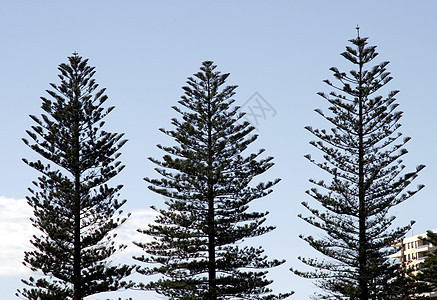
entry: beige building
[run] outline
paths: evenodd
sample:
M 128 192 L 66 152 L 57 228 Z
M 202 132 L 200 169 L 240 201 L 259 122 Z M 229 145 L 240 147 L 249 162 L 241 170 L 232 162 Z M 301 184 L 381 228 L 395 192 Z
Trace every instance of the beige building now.
M 437 245 L 430 244 L 429 242 L 420 239 L 426 237 L 426 233 L 403 238 L 396 246 L 402 247 L 400 251 L 391 256 L 392 258 L 396 258 L 400 260 L 407 268 L 410 267 L 416 272 L 420 269 L 420 265 L 431 252 L 437 249 Z M 437 299 L 437 292 L 434 292 L 427 296 Z M 433 232 L 437 234 L 437 229 L 434 229 Z

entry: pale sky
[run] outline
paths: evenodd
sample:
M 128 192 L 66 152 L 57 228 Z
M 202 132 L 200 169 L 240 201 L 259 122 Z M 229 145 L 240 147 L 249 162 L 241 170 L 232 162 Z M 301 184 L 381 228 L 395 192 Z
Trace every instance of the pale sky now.
M 129 142 L 123 147 L 121 160 L 127 167 L 113 182 L 125 184 L 121 196 L 129 201 L 123 208 L 125 212 L 132 212 L 132 217 L 119 233 L 120 241 L 127 242 L 144 238 L 134 230 L 145 227 L 153 218 L 149 205 L 162 207 L 164 199 L 150 192 L 142 178 L 157 176 L 147 157 L 161 158 L 163 154 L 156 148 L 156 144 L 173 145 L 173 141 L 158 131 L 162 127 L 170 129 L 170 119 L 177 116 L 170 107 L 177 104 L 187 77 L 198 71 L 202 61 L 212 59 L 223 73 L 231 73 L 226 84 L 237 85 L 236 104 L 245 106 L 246 111 L 263 113 L 255 107 L 262 102 L 271 110 L 258 119 L 257 129 L 260 136 L 253 148 L 266 148 L 266 155 L 274 156 L 276 164 L 262 179 L 283 178 L 271 195 L 252 204 L 253 210 L 270 210 L 267 223 L 278 226 L 276 231 L 250 241 L 255 245 L 263 245 L 269 257 L 288 260 L 285 264 L 271 271 L 269 277 L 275 281 L 272 287 L 277 293 L 293 290 L 297 293 L 289 299 L 307 299 L 317 290 L 309 280 L 299 278 L 289 271 L 290 267 L 305 269 L 296 256 L 314 257 L 319 255 L 298 238 L 299 234 L 321 234 L 298 218 L 298 214 L 308 214 L 300 203 L 306 201 L 315 204 L 304 192 L 311 187 L 307 179 L 324 177 L 322 171 L 311 165 L 303 156 L 308 153 L 316 157 L 320 154 L 307 143 L 314 138 L 304 128 L 307 124 L 317 128 L 330 127 L 313 109 L 320 108 L 326 112 L 327 103 L 315 93 L 331 91 L 322 81 L 332 78 L 329 68 L 333 65 L 346 72 L 352 67 L 340 55 L 350 39 L 357 37 L 355 26 L 360 25 L 361 36 L 368 36 L 370 45 L 376 45 L 379 55 L 377 62 L 390 60 L 388 68 L 394 78 L 385 91 L 400 90 L 397 99 L 403 113 L 401 132 L 413 138 L 406 146 L 409 152 L 404 161 L 408 171 L 420 164 L 428 165 L 413 185 L 421 183 L 427 185 L 423 191 L 391 211 L 397 218 L 396 224 L 403 225 L 413 219 L 417 222 L 410 234 L 418 234 L 437 227 L 435 215 L 437 191 L 437 160 L 435 156 L 437 128 L 435 113 L 436 109 L 437 25 L 437 1 L 255 1 L 134 1 L 22 1 L 4 1 L 0 13 L 1 46 L 0 67 L 1 108 L 0 127 L 1 146 L 0 169 L 0 299 L 15 299 L 15 289 L 22 287 L 20 280 L 32 274 L 21 266 L 23 252 L 30 247 L 29 239 L 34 232 L 28 219 L 33 213 L 24 200 L 31 183 L 39 175 L 20 160 L 24 157 L 31 160 L 40 158 L 20 141 L 32 124 L 29 114 L 41 115 L 41 98 L 51 82 L 57 83 L 57 66 L 75 51 L 89 60 L 89 64 L 96 67 L 95 81 L 107 89 L 108 104 L 116 107 L 106 121 L 106 130 L 124 132 Z M 127 291 L 87 297 L 91 300 L 134 296 L 136 300 L 161 299 L 152 293 Z M 117 255 L 115 261 L 135 263 L 130 257 L 139 251 L 130 245 L 128 250 Z M 135 280 L 148 281 L 147 277 L 135 276 Z

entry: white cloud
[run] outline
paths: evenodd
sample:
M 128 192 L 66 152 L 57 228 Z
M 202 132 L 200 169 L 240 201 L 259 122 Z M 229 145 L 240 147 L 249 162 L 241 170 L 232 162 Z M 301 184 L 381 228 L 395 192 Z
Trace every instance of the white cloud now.
M 120 228 L 116 229 L 117 236 L 115 240 L 117 243 L 126 245 L 127 247 L 122 253 L 122 255 L 129 254 L 129 256 L 141 254 L 144 254 L 142 250 L 137 246 L 132 243 L 133 241 L 138 242 L 146 242 L 151 240 L 151 237 L 145 235 L 136 231 L 139 229 L 147 229 L 148 224 L 152 224 L 157 214 L 155 210 L 149 209 L 138 209 L 133 211 L 128 219 Z
M 0 196 L 0 277 L 26 276 L 31 274 L 31 270 L 24 266 L 22 263 L 25 251 L 32 251 L 32 246 L 30 242 L 34 233 L 38 235 L 39 231 L 33 227 L 29 218 L 33 216 L 33 211 L 25 199 L 13 199 Z M 146 229 L 148 224 L 152 223 L 156 215 L 155 211 L 151 209 L 138 209 L 133 211 L 128 219 L 121 227 L 116 230 L 117 233 L 116 242 L 129 246 L 125 250 L 117 254 L 117 260 L 121 260 L 127 263 L 134 263 L 131 259 L 132 255 L 140 255 L 145 253 L 140 248 L 132 244 L 132 241 L 141 242 L 149 241 L 151 238 L 143 234 L 137 232 L 137 229 Z
M 12 199 L 0 196 L 0 266 L 0 277 L 9 276 L 18 276 L 26 274 L 30 272 L 29 269 L 22 265 L 22 262 L 25 250 L 31 249 L 30 239 L 37 231 L 31 224 L 29 219 L 32 215 L 32 209 L 27 203 L 26 199 Z

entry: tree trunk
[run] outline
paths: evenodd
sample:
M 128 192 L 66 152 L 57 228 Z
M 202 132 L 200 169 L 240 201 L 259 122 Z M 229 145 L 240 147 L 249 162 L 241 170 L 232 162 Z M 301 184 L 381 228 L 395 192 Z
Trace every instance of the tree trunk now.
M 212 128 L 211 98 L 209 80 L 207 85 L 208 91 L 208 150 L 208 193 L 207 197 L 208 203 L 208 214 L 207 218 L 208 228 L 208 267 L 209 289 L 209 293 L 208 300 L 217 300 L 216 272 L 216 245 L 215 241 L 216 237 L 215 224 L 215 216 L 214 197 L 213 170 L 213 161 Z
M 364 145 L 363 138 L 364 140 L 363 125 L 363 101 L 364 101 L 362 81 L 362 70 L 363 64 L 360 52 L 359 79 L 359 125 L 358 129 L 359 147 L 358 151 L 359 173 L 359 181 L 358 185 L 359 193 L 359 251 L 358 257 L 359 263 L 359 300 L 369 300 L 367 265 L 367 247 L 366 224 L 367 216 L 366 212 L 365 197 L 364 174 Z
M 81 273 L 81 205 L 80 160 L 80 142 L 79 123 L 79 119 L 76 114 L 75 119 L 76 124 L 73 125 L 77 128 L 73 128 L 73 156 L 74 156 L 73 160 L 74 190 L 74 236 L 73 279 L 73 285 L 74 291 L 73 300 L 82 300 L 83 298 L 82 284 Z M 76 99 L 74 100 L 78 102 L 80 100 Z

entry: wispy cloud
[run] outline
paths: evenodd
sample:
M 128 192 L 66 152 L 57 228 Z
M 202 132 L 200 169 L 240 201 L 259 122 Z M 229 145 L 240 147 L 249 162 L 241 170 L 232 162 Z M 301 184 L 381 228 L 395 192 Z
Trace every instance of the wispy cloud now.
M 27 203 L 26 199 L 13 199 L 0 196 L 0 237 L 1 241 L 0 246 L 0 277 L 9 276 L 16 276 L 23 275 L 30 272 L 29 269 L 22 265 L 22 262 L 25 250 L 31 249 L 30 238 L 31 240 L 32 235 L 38 232 L 31 224 L 29 219 L 32 215 L 32 209 Z
M 117 235 L 116 242 L 120 244 L 126 245 L 128 247 L 122 252 L 123 256 L 125 254 L 133 255 L 131 254 L 143 254 L 142 250 L 131 242 L 139 242 L 146 242 L 151 240 L 151 238 L 137 231 L 139 229 L 146 229 L 149 224 L 153 223 L 154 220 L 157 214 L 154 210 L 150 209 L 137 209 L 132 212 L 131 215 L 123 225 L 116 230 Z
M 0 277 L 10 277 L 31 275 L 31 271 L 22 264 L 24 252 L 32 250 L 32 246 L 30 241 L 35 233 L 37 235 L 41 233 L 32 226 L 30 219 L 33 215 L 32 209 L 27 203 L 26 199 L 13 199 L 1 196 L 0 198 Z M 116 230 L 117 233 L 116 242 L 128 246 L 125 250 L 117 254 L 117 260 L 121 260 L 128 263 L 133 255 L 143 254 L 142 250 L 138 247 L 132 244 L 132 241 L 143 242 L 149 241 L 151 237 L 148 237 L 143 234 L 137 232 L 137 229 L 143 229 L 147 228 L 148 224 L 152 223 L 157 213 L 151 209 L 136 209 L 122 226 Z

